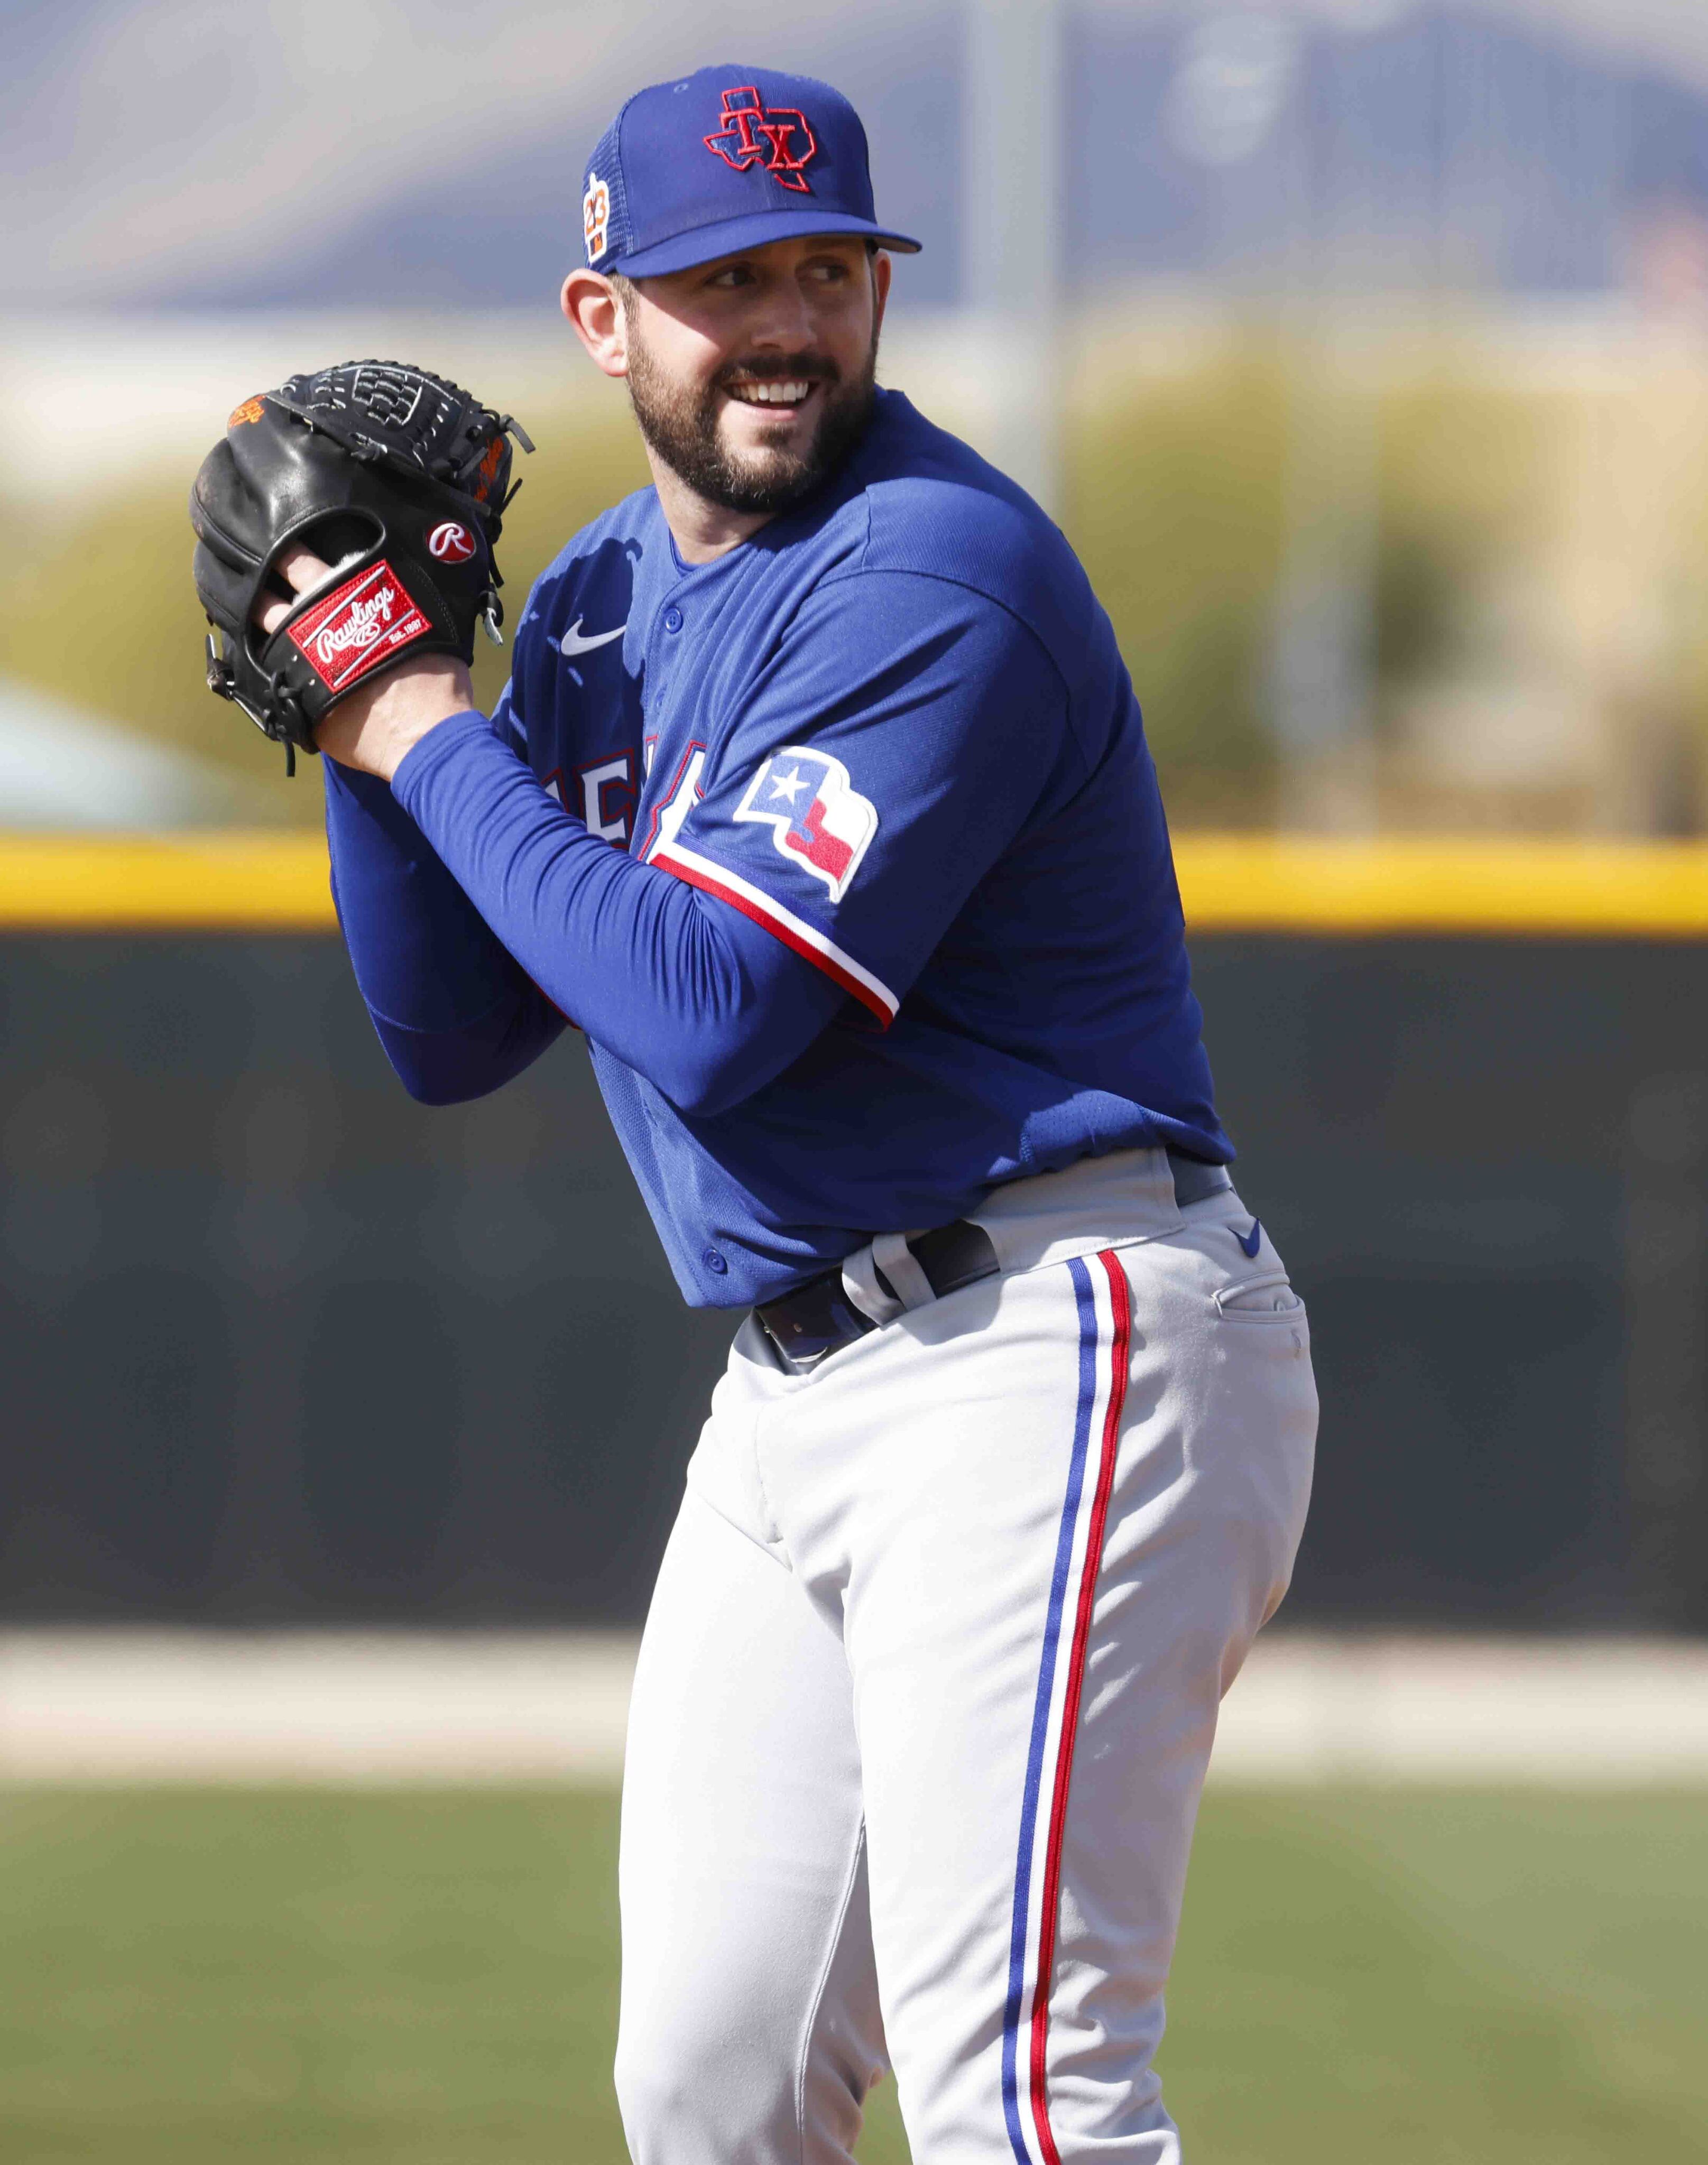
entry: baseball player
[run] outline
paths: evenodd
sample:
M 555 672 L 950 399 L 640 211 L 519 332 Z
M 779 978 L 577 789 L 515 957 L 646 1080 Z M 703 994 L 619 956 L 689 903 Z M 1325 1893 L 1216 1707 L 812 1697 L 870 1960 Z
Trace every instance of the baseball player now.
M 385 654 L 319 720 L 335 895 L 360 986 L 404 1085 L 430 1104 L 494 1091 L 577 1025 L 685 1299 L 743 1313 L 657 1583 L 635 1679 L 623 1804 L 620 2107 L 636 2165 L 828 2165 L 850 2157 L 869 2085 L 893 2065 L 916 2165 L 1163 2165 L 1181 2154 L 1153 2068 L 1193 1825 L 1220 1699 L 1286 1586 L 1305 1511 L 1316 1415 L 1305 1313 L 1268 1235 L 1230 1184 L 1155 775 L 1112 629 L 1065 540 L 1020 490 L 873 378 L 893 256 L 917 245 L 877 222 L 860 121 L 823 82 L 732 65 L 638 92 L 595 148 L 584 177 L 584 261 L 564 282 L 562 312 L 596 366 L 627 383 L 655 482 L 575 536 L 534 588 L 497 711 L 477 713 L 459 651 Z M 261 629 L 311 623 L 324 686 L 398 624 L 358 577 L 324 603 L 326 554 L 292 545 Z

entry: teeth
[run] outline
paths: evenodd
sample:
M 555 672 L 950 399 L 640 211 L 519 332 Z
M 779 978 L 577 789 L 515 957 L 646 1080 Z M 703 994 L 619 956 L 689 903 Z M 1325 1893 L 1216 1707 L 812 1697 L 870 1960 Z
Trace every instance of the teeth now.
M 794 405 L 804 402 L 813 387 L 810 382 L 803 380 L 754 382 L 731 386 L 731 395 L 745 403 L 779 405 Z

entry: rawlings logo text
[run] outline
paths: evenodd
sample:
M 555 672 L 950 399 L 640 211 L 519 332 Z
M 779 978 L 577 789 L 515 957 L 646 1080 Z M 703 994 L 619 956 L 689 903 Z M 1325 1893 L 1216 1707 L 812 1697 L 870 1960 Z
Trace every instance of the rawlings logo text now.
M 795 192 L 811 192 L 803 171 L 818 151 L 816 139 L 803 113 L 793 108 L 766 108 L 756 87 L 747 86 L 723 92 L 721 124 L 717 132 L 702 138 L 707 147 L 735 171 L 746 172 L 759 163 L 783 187 Z
M 430 631 L 430 623 L 387 563 L 382 561 L 323 599 L 288 627 L 288 635 L 330 691 L 337 693 Z
M 387 584 L 367 599 L 352 603 L 343 619 L 323 629 L 314 640 L 314 653 L 321 663 L 329 665 L 338 656 L 354 647 L 366 647 L 392 622 L 398 600 L 396 590 Z

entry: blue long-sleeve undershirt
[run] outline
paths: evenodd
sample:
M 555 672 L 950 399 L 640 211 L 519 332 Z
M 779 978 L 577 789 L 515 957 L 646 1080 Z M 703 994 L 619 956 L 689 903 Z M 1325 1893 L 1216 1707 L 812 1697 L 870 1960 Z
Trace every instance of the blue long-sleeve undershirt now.
M 327 816 L 335 897 L 359 985 L 391 1062 L 411 1094 L 428 1103 L 450 1103 L 493 1091 L 544 1051 L 569 1019 L 690 1114 L 712 1114 L 747 1098 L 801 1054 L 843 1002 L 841 990 L 738 910 L 614 849 L 558 805 L 482 715 L 468 712 L 438 725 L 404 757 L 391 785 L 327 764 Z

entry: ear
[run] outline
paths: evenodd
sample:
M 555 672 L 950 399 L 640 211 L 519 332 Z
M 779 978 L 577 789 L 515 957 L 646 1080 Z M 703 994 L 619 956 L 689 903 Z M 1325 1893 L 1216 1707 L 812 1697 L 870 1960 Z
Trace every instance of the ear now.
M 565 278 L 561 294 L 561 311 L 597 366 L 609 377 L 619 378 L 626 375 L 628 364 L 626 324 L 622 304 L 609 277 L 588 269 L 575 269 Z
M 872 270 L 874 298 L 874 334 L 881 331 L 891 283 L 893 264 L 889 255 L 881 250 L 874 255 Z

